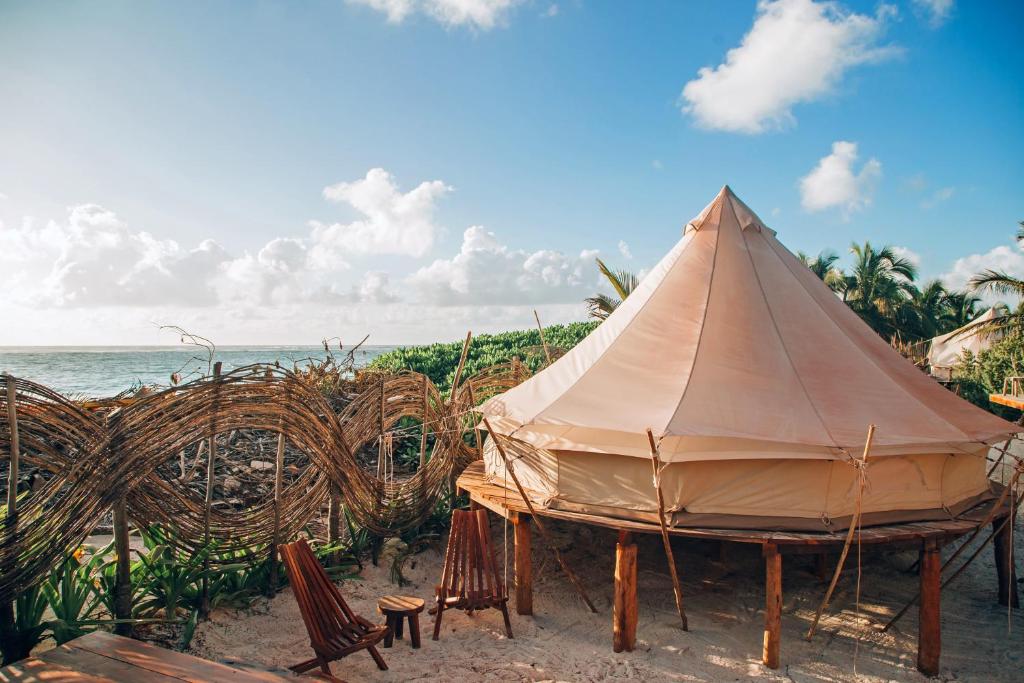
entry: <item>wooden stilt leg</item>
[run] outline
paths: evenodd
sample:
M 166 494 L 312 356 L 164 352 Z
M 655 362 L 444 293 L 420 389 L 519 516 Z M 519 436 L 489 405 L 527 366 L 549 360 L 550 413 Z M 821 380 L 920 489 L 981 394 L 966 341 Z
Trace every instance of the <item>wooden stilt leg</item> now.
M 921 551 L 919 564 L 920 586 L 918 658 L 917 667 L 920 672 L 929 676 L 938 675 L 941 650 L 940 578 L 941 568 L 941 557 L 938 545 L 934 540 L 926 540 Z
M 995 563 L 997 571 L 998 589 L 998 601 L 1000 605 L 1006 606 L 1019 607 L 1019 598 L 1016 586 L 1017 582 L 1015 568 L 1012 559 L 1012 531 L 1010 523 L 1003 525 L 1000 531 L 1000 525 L 1004 519 L 993 520 L 993 528 L 995 532 L 994 543 Z
M 516 604 L 516 612 L 521 615 L 533 615 L 532 594 L 532 534 L 530 518 L 528 515 L 517 515 L 514 519 L 514 569 Z
M 828 565 L 827 564 L 827 553 L 817 553 L 815 556 L 815 574 L 820 581 L 827 582 L 830 578 Z
M 766 569 L 765 580 L 766 600 L 763 645 L 763 662 L 768 668 L 777 669 L 780 663 L 781 611 L 782 589 L 782 578 L 781 557 L 775 544 L 771 543 L 765 543 L 763 549 Z
M 637 548 L 628 532 L 620 532 L 619 541 L 616 546 L 616 560 L 613 617 L 613 648 L 614 652 L 634 651 L 638 616 L 637 579 Z

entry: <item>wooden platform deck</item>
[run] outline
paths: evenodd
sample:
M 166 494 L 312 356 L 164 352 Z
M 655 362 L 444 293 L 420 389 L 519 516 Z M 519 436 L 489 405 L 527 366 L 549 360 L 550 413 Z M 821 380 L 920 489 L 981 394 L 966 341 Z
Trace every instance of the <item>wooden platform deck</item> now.
M 846 530 L 834 533 L 721 529 L 690 527 L 670 527 L 669 533 L 676 536 L 721 541 L 762 544 L 769 543 L 777 545 L 780 553 L 821 552 L 841 548 L 846 538 Z M 942 544 L 972 531 L 982 522 L 994 503 L 982 504 L 960 515 L 957 519 L 885 525 L 866 527 L 861 530 L 860 543 L 865 544 L 889 544 L 919 546 L 924 539 L 933 539 Z M 472 501 L 503 517 L 512 519 L 516 516 L 529 514 L 528 508 L 517 492 L 489 482 L 485 478 L 483 461 L 478 461 L 471 464 L 457 480 L 457 486 L 469 494 Z M 660 534 L 659 524 L 543 508 L 534 504 L 536 514 L 561 520 L 599 526 L 627 532 Z M 1001 517 L 1008 513 L 1008 505 L 1006 510 L 998 512 L 996 516 Z
M 1016 578 L 1011 559 L 1013 555 L 1011 525 L 1002 523 L 1009 512 L 1009 504 L 991 514 L 997 501 L 987 501 L 953 519 L 866 527 L 860 531 L 860 542 L 890 549 L 895 547 L 912 548 L 918 551 L 920 568 L 918 669 L 930 677 L 938 674 L 941 648 L 940 581 L 942 558 L 939 550 L 946 543 L 979 529 L 991 515 L 992 535 L 1000 605 L 1017 605 Z M 784 554 L 816 553 L 821 569 L 827 568 L 825 553 L 838 553 L 846 542 L 847 532 L 834 533 L 672 527 L 667 531 L 672 535 L 690 538 L 761 545 L 765 563 L 765 624 L 762 661 L 772 669 L 780 666 L 782 583 L 782 558 Z M 618 531 L 614 579 L 613 648 L 616 652 L 632 650 L 636 642 L 637 618 L 636 544 L 632 539 L 632 533 L 661 534 L 660 526 L 656 524 L 551 509 L 534 505 L 535 516 L 610 528 Z M 469 494 L 471 502 L 510 520 L 514 526 L 514 565 L 516 609 L 519 614 L 532 615 L 532 520 L 529 508 L 517 492 L 488 482 L 485 478 L 482 461 L 470 465 L 457 480 L 457 486 Z
M 1008 394 L 990 394 L 989 397 L 990 402 L 1016 409 L 1024 411 L 1024 397 Z
M 103 632 L 93 632 L 51 650 L 0 669 L 0 683 L 34 683 L 39 682 L 86 683 L 134 682 L 143 683 L 171 683 L 182 681 L 197 683 L 216 682 L 249 683 L 280 683 L 295 679 L 270 673 L 232 667 Z

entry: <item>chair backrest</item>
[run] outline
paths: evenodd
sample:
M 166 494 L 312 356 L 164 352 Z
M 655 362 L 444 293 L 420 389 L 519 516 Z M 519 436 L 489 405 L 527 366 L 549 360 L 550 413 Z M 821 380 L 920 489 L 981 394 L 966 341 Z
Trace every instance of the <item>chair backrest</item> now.
M 453 510 L 452 522 L 441 583 L 446 598 L 456 596 L 472 601 L 483 599 L 502 599 L 505 594 L 503 583 L 500 579 L 495 561 L 486 510 Z
M 291 586 L 310 637 L 311 644 L 315 650 L 323 650 L 332 648 L 330 643 L 343 634 L 350 634 L 359 621 L 326 573 L 304 539 L 300 539 L 292 543 L 279 545 L 279 552 L 286 566 Z

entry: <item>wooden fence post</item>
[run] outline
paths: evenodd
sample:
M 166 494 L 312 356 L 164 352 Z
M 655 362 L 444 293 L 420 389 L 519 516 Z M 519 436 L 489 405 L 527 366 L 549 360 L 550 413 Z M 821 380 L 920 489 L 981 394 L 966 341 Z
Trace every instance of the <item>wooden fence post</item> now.
M 208 617 L 210 609 L 209 594 L 209 583 L 208 578 L 205 574 L 210 569 L 209 548 L 211 541 L 211 533 L 210 529 L 215 475 L 216 443 L 217 426 L 216 415 L 219 405 L 217 398 L 219 387 L 215 387 L 215 396 L 211 412 L 207 459 L 207 476 L 204 512 L 204 547 L 206 554 L 204 561 L 204 575 L 202 579 L 202 589 L 200 609 L 200 616 L 204 619 Z M 214 381 L 219 381 L 222 367 L 221 362 L 215 362 L 213 370 Z
M 131 565 L 129 531 L 126 498 L 122 494 L 113 505 L 113 530 L 116 558 L 114 596 L 114 617 L 119 620 L 132 618 L 132 604 Z M 131 636 L 132 628 L 131 623 L 117 623 L 114 628 L 116 634 L 124 636 Z
M 1011 502 L 1010 521 L 1003 523 L 1006 518 L 998 519 L 993 521 L 995 565 L 997 570 L 998 592 L 998 603 L 1003 606 L 1019 608 L 1019 598 L 1017 590 L 1017 578 L 1014 564 L 1013 541 L 1013 522 L 1012 517 L 1015 511 Z
M 422 417 L 421 434 L 419 458 L 419 468 L 423 468 L 426 463 L 426 452 L 427 430 L 428 415 L 429 389 L 428 378 L 425 373 L 422 377 L 422 397 L 423 401 L 422 408 Z
M 282 430 L 279 434 L 278 439 L 275 465 L 273 531 L 272 541 L 269 550 L 269 563 L 268 582 L 266 595 L 273 598 L 276 594 L 279 581 L 279 565 L 277 555 L 277 548 L 281 541 L 280 535 L 281 517 L 281 505 L 283 481 L 284 456 L 285 452 L 286 437 L 282 420 Z
M 339 487 L 332 481 L 330 485 L 330 495 L 328 513 L 328 545 L 337 545 L 340 541 L 340 525 L 341 503 L 342 497 Z M 328 561 L 329 566 L 337 566 L 339 559 L 339 551 L 335 550 L 330 553 Z
M 11 375 L 6 373 L 6 397 L 8 417 L 8 424 L 10 432 L 10 457 L 6 516 L 9 523 L 13 525 L 17 523 L 17 488 L 19 476 L 20 446 L 17 419 L 16 392 L 16 379 Z M 15 622 L 14 607 L 13 601 L 5 601 L 0 606 L 0 639 L 8 643 L 14 639 Z M 3 664 L 10 663 L 5 656 Z

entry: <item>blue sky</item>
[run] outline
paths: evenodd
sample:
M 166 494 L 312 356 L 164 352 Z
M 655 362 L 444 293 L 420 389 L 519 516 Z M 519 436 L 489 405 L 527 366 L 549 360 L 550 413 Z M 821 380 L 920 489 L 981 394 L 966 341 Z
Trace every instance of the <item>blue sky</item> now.
M 334 335 L 391 343 L 457 338 L 463 333 L 530 326 L 534 307 L 548 323 L 582 318 L 581 298 L 599 286 L 592 256 L 639 271 L 649 267 L 678 239 L 680 228 L 727 182 L 795 251 L 846 250 L 851 241 L 865 239 L 909 249 L 924 275 L 961 285 L 967 273 L 991 265 L 1024 275 L 1024 257 L 1011 238 L 1024 217 L 1024 94 L 1019 34 L 1024 8 L 1019 2 L 728 2 L 642 2 L 472 0 L 336 0 L 298 3 L 1 3 L 0 8 L 0 283 L 6 290 L 1 344 L 157 344 L 175 341 L 153 323 L 176 323 L 223 343 L 311 343 Z

